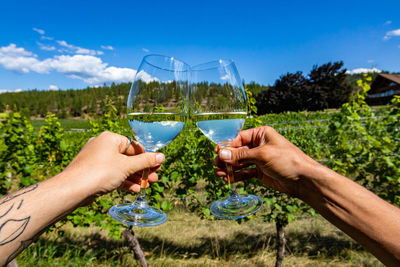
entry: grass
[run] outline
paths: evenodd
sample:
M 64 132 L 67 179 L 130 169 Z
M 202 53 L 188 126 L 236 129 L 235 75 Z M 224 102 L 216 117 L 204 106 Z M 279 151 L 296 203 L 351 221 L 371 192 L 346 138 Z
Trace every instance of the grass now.
M 275 261 L 275 228 L 274 224 L 262 222 L 262 218 L 258 217 L 239 225 L 235 221 L 221 220 L 203 220 L 181 207 L 178 207 L 168 213 L 168 221 L 160 226 L 134 229 L 150 266 L 273 266 Z M 134 258 L 130 248 L 124 240 L 115 240 L 108 238 L 106 232 L 97 227 L 87 228 L 74 228 L 68 225 L 63 228 L 65 232 L 64 237 L 58 237 L 54 234 L 47 234 L 42 236 L 37 243 L 32 245 L 21 254 L 17 259 L 20 266 L 134 266 L 139 265 Z M 383 266 L 370 254 L 336 228 L 328 223 L 322 217 L 306 217 L 291 223 L 286 229 L 288 240 L 284 266 Z

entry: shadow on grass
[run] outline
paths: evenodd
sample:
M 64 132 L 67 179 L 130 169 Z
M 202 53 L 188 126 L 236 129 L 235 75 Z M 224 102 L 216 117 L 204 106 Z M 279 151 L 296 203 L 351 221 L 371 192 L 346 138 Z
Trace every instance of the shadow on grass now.
M 211 237 L 201 237 L 196 245 L 187 245 L 176 242 L 171 239 L 162 239 L 158 237 L 150 237 L 142 238 L 138 236 L 139 241 L 145 254 L 152 256 L 158 257 L 163 255 L 174 258 L 199 258 L 206 255 L 211 258 L 227 259 L 241 255 L 245 257 L 251 257 L 265 250 L 274 253 L 276 242 L 274 234 L 268 233 L 263 233 L 250 235 L 240 232 L 234 232 L 229 238 Z M 67 236 L 53 240 L 41 238 L 36 245 L 29 247 L 30 253 L 40 257 L 47 253 L 53 258 L 64 257 L 65 259 L 67 251 L 69 257 L 95 258 L 100 261 L 105 260 L 111 260 L 118 261 L 125 253 L 132 253 L 130 248 L 124 240 L 113 240 L 105 238 L 98 234 L 92 234 L 83 236 L 76 238 Z M 322 256 L 325 258 L 347 257 L 349 250 L 356 251 L 364 250 L 353 241 L 338 237 L 326 236 L 322 236 L 317 233 L 289 233 L 287 247 L 288 254 L 297 255 Z

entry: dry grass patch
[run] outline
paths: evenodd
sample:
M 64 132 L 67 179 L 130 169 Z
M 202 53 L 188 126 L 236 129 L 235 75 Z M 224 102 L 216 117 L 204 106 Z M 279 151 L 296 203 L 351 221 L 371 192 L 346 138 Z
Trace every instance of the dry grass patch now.
M 135 233 L 140 242 L 150 266 L 274 266 L 275 258 L 275 225 L 263 222 L 261 217 L 256 217 L 246 223 L 238 224 L 234 221 L 222 220 L 203 220 L 181 208 L 178 207 L 168 214 L 168 221 L 161 226 L 144 228 L 135 227 Z M 114 240 L 107 237 L 107 233 L 99 228 L 94 227 L 86 229 L 66 226 L 64 238 L 57 237 L 53 234 L 43 236 L 38 242 L 17 258 L 21 266 L 132 266 L 137 265 L 130 248 L 123 240 Z M 288 237 L 287 251 L 283 266 L 383 266 L 370 254 L 366 252 L 356 243 L 321 217 L 307 217 L 292 223 L 285 229 Z

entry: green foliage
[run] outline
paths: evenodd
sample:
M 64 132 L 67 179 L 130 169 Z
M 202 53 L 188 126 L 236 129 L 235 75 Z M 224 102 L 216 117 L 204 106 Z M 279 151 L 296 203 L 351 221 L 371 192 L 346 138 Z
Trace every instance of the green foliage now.
M 57 118 L 54 114 L 48 114 L 45 119 L 46 125 L 42 126 L 39 131 L 38 142 L 36 148 L 36 152 L 37 158 L 40 162 L 45 163 L 45 169 L 50 171 L 54 174 L 59 172 L 72 160 L 73 156 L 70 150 L 69 146 L 64 139 L 64 131 L 61 127 L 61 125 Z
M 329 136 L 331 137 L 331 149 L 329 153 L 329 166 L 338 172 L 348 176 L 365 186 L 386 200 L 396 205 L 400 205 L 400 170 L 399 166 L 400 158 L 399 152 L 400 146 L 399 140 L 400 136 L 398 129 L 400 112 L 399 105 L 399 97 L 395 97 L 387 110 L 380 116 L 366 104 L 365 99 L 369 87 L 370 77 L 366 76 L 364 80 L 359 80 L 357 83 L 361 89 L 354 96 L 349 103 L 343 105 L 340 113 L 336 114 L 330 126 Z
M 121 131 L 120 116 L 119 118 L 118 112 L 111 99 L 110 98 L 106 98 L 106 103 L 105 107 L 104 112 L 100 120 L 95 120 L 89 117 L 89 123 L 92 133 L 92 135 L 96 136 L 97 135 L 104 131 L 112 131 L 110 132 L 120 133 Z
M 7 193 L 10 188 L 14 189 L 32 184 L 38 181 L 35 176 L 35 167 L 37 162 L 35 152 L 35 146 L 37 142 L 37 138 L 33 133 L 33 128 L 29 120 L 17 113 L 7 113 L 5 119 L 1 122 L 0 131 L 1 148 L 0 155 L 0 173 L 1 177 L 5 177 L 0 181 L 0 194 L 3 195 Z
M 399 167 L 400 131 L 399 133 L 400 97 L 395 97 L 390 106 L 378 110 L 369 108 L 364 101 L 369 81 L 369 80 L 357 82 L 363 89 L 355 94 L 349 103 L 344 104 L 339 112 L 332 113 L 320 112 L 289 112 L 258 117 L 253 92 L 245 85 L 248 102 L 249 117 L 246 121 L 246 128 L 264 125 L 270 125 L 313 158 L 322 161 L 328 159 L 328 165 L 337 171 L 349 176 L 372 190 L 385 199 L 397 205 L 400 204 Z M 22 116 L 17 113 L 3 113 L 1 117 L 0 132 L 0 194 L 4 194 L 47 178 L 62 170 L 78 152 L 88 139 L 106 130 L 123 134 L 129 134 L 116 107 L 119 102 L 112 98 L 101 99 L 104 109 L 99 120 L 89 119 L 90 130 L 76 133 L 64 130 L 55 114 L 48 114 L 44 123 L 36 133 L 26 115 Z M 169 145 L 161 150 L 166 156 L 166 160 L 159 172 L 159 181 L 151 185 L 147 192 L 148 198 L 152 205 L 168 211 L 174 208 L 170 198 L 181 199 L 187 208 L 205 218 L 213 218 L 210 214 L 209 206 L 211 202 L 228 194 L 229 186 L 213 173 L 214 146 L 196 127 L 194 123 L 188 120 L 181 134 Z M 294 220 L 296 216 L 304 212 L 315 212 L 297 199 L 288 197 L 263 186 L 259 181 L 253 180 L 238 186 L 242 193 L 251 193 L 259 195 L 263 200 L 266 207 L 258 216 L 263 216 L 266 221 L 274 221 L 284 225 Z M 69 221 L 75 226 L 89 227 L 94 224 L 108 230 L 109 235 L 119 239 L 122 225 L 108 216 L 107 211 L 114 204 L 125 202 L 130 193 L 114 192 L 96 199 L 90 206 L 78 208 L 61 223 Z M 200 180 L 206 191 L 205 199 L 197 190 Z M 51 229 L 62 235 L 61 231 L 56 227 Z

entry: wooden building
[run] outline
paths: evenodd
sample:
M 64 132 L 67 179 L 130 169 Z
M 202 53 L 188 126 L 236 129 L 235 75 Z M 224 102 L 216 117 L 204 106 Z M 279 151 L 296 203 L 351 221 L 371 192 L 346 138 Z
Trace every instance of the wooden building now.
M 394 95 L 400 95 L 400 74 L 390 74 L 380 73 L 371 84 L 371 88 L 368 92 L 368 95 L 366 100 L 368 104 L 373 105 L 383 105 L 389 103 L 393 96 Z

